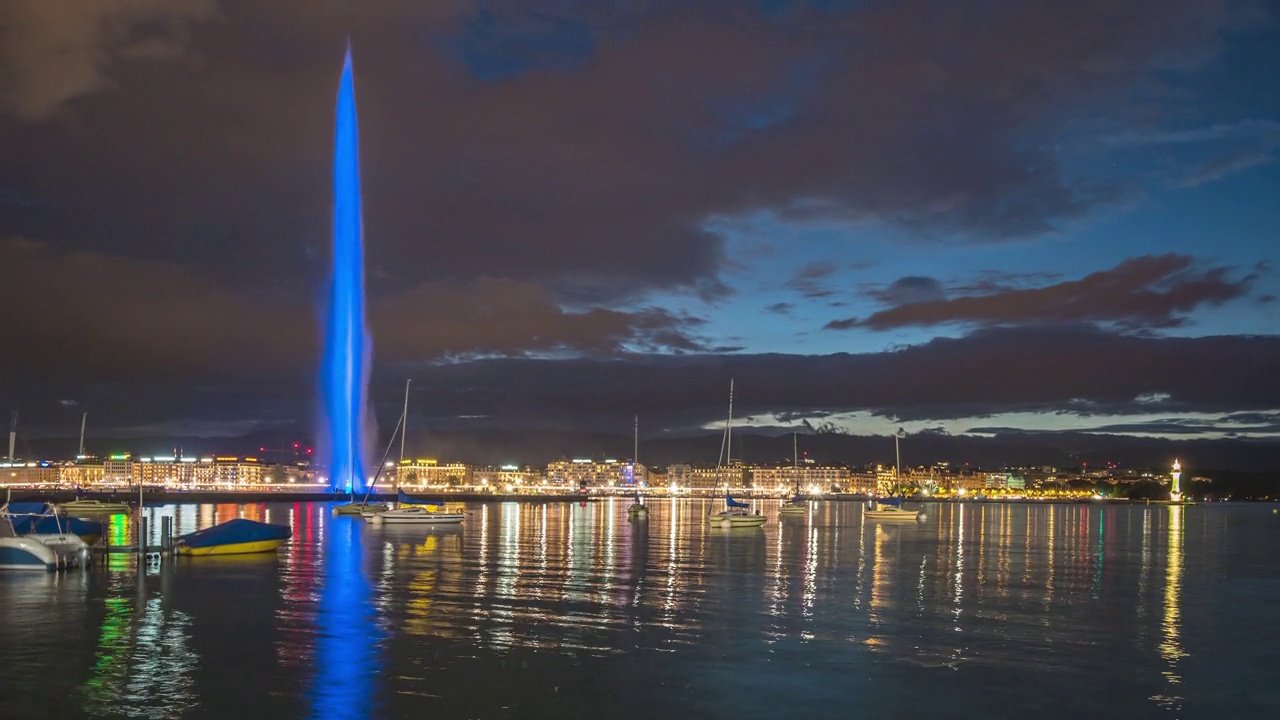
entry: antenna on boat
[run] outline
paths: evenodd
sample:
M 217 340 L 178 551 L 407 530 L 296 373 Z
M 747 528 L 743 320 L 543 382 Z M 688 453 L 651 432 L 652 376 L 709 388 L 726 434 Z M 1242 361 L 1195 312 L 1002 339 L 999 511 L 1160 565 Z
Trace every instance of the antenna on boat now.
M 407 417 L 411 379 L 406 379 L 404 400 L 404 404 L 401 419 L 401 424 L 407 430 Z M 400 463 L 403 464 L 405 455 L 405 439 L 407 435 L 406 431 L 402 431 L 400 436 L 401 440 L 400 451 Z

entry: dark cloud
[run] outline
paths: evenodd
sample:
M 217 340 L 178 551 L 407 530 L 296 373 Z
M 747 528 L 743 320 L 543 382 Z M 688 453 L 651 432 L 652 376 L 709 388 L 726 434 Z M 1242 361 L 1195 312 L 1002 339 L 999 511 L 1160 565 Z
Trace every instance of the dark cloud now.
M 986 295 L 911 301 L 877 312 L 864 319 L 847 319 L 827 323 L 826 329 L 840 330 L 858 327 L 880 330 L 909 326 L 931 326 L 949 323 L 988 325 L 1050 324 L 1080 322 L 1111 323 L 1126 328 L 1166 328 L 1181 325 L 1187 313 L 1203 305 L 1216 305 L 1246 296 L 1256 275 L 1233 280 L 1231 268 L 1217 267 L 1194 268 L 1195 259 L 1187 255 L 1167 254 L 1131 258 L 1108 270 L 1097 272 L 1080 279 L 1037 288 L 1007 290 Z
M 942 420 L 1011 412 L 1060 412 L 1075 406 L 1085 413 L 1111 414 L 1269 412 L 1280 406 L 1280 380 L 1265 370 L 1280 360 L 1280 339 L 1272 337 L 1156 338 L 1121 335 L 1084 327 L 986 329 L 959 339 L 939 339 L 897 351 L 851 355 L 803 356 L 781 355 L 689 356 L 682 358 L 638 356 L 613 361 L 571 360 L 499 360 L 435 366 L 414 372 L 416 388 L 432 397 L 432 410 L 442 422 L 455 415 L 480 413 L 515 427 L 538 422 L 544 408 L 556 407 L 554 423 L 585 426 L 616 421 L 635 412 L 651 417 L 651 425 L 674 429 L 712 422 L 723 414 L 729 378 L 736 378 L 735 413 L 741 416 L 785 413 L 792 417 L 858 410 L 906 420 Z M 394 400 L 394 383 L 383 389 Z
M 371 272 L 382 279 L 377 293 L 434 281 L 497 277 L 535 283 L 573 302 L 631 301 L 656 288 L 715 295 L 724 258 L 723 239 L 703 229 L 709 219 L 760 212 L 821 213 L 896 223 L 921 234 L 955 232 L 986 240 L 1039 234 L 1087 211 L 1113 191 L 1067 178 L 1045 142 L 1070 118 L 1121 98 L 1155 72 L 1174 73 L 1200 66 L 1217 52 L 1235 11 L 1213 0 L 1139 0 L 1122 4 L 1036 3 L 959 6 L 914 0 L 835 11 L 798 4 L 782 12 L 754 12 L 735 3 L 535 4 L 410 3 L 394 0 L 332 4 L 144 0 L 123 6 L 86 1 L 22 4 L 6 10 L 4 70 L 12 107 L 0 129 L 11 142 L 0 169 L 23 200 L 0 234 L 44 238 L 63 247 L 175 261 L 224 283 L 310 288 L 322 266 L 328 226 L 328 161 L 332 98 L 344 36 L 351 35 L 356 52 Z
M 789 315 L 795 307 L 795 304 L 784 302 L 779 302 L 770 305 L 765 308 L 765 311 L 773 314 L 782 315 Z
M 58 377 L 140 379 L 158 376 L 191 379 L 238 376 L 250 378 L 298 373 L 315 367 L 318 348 L 314 306 L 269 286 L 251 292 L 230 290 L 173 263 L 155 260 L 126 261 L 93 253 L 58 254 L 45 244 L 13 238 L 0 244 L 0 287 L 31 304 L 0 303 L 0 319 L 13 349 L 0 362 L 9 379 Z M 573 313 L 562 309 L 548 291 L 526 282 L 482 277 L 467 283 L 425 282 L 379 300 L 368 308 L 377 359 L 390 364 L 444 357 L 569 352 L 604 355 L 641 351 L 697 351 L 707 349 L 692 333 L 703 321 L 654 307 L 627 312 L 597 307 Z M 69 307 L 60 301 L 70 292 L 75 300 Z

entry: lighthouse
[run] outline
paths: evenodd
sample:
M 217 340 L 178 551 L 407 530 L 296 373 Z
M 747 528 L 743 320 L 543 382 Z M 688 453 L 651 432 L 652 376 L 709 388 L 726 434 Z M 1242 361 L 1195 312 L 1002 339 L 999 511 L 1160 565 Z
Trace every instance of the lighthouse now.
M 1182 499 L 1182 493 L 1180 489 L 1181 465 L 1176 458 L 1172 468 L 1171 475 L 1172 479 L 1170 497 L 1171 502 L 1180 502 Z

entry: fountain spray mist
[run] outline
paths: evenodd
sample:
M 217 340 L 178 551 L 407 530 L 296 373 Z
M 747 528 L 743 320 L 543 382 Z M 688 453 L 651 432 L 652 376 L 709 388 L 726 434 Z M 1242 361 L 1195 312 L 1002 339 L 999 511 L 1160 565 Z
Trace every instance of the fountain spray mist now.
M 364 442 L 371 343 L 365 322 L 365 298 L 357 117 L 350 47 L 348 43 L 337 99 L 334 170 L 332 270 L 329 289 L 320 384 L 324 412 L 321 447 L 327 452 L 331 486 L 335 491 L 360 492 L 365 484 Z

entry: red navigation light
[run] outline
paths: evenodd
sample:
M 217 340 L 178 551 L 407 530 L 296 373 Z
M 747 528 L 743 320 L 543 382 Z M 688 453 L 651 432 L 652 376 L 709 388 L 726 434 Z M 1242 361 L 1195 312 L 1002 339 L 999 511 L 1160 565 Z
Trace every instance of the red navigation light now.
M 306 450 L 306 451 L 308 454 L 312 453 L 312 448 L 308 447 Z
M 295 442 L 293 445 L 294 450 L 299 448 L 299 443 Z

